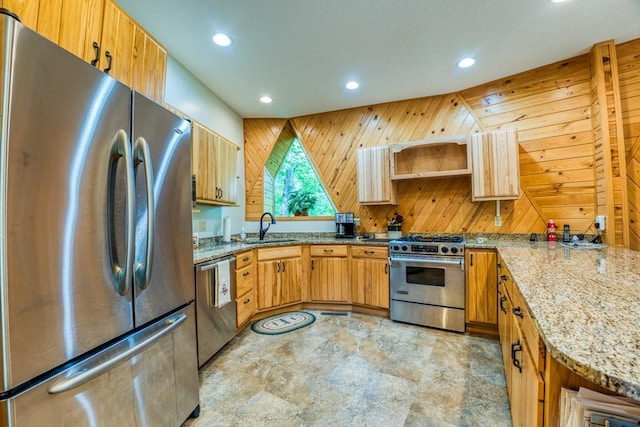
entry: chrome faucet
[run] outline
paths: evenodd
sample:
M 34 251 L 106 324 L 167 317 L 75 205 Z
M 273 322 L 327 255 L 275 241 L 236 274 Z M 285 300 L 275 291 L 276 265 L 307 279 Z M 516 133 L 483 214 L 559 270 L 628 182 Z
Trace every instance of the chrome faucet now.
M 271 224 L 275 224 L 277 222 L 276 221 L 274 217 L 271 213 L 267 212 L 263 213 L 260 219 L 260 225 L 259 240 L 264 240 L 264 238 Z M 267 216 L 268 215 L 271 219 L 271 221 L 267 223 L 267 227 L 263 229 L 263 220 L 265 216 Z

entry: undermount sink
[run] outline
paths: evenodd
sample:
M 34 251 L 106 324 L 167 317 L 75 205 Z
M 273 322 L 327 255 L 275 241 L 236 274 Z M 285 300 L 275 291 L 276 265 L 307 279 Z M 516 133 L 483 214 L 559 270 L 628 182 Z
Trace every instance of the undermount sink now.
M 262 244 L 277 243 L 294 242 L 297 240 L 293 239 L 268 239 L 264 240 L 257 240 L 245 241 L 245 243 L 250 244 Z

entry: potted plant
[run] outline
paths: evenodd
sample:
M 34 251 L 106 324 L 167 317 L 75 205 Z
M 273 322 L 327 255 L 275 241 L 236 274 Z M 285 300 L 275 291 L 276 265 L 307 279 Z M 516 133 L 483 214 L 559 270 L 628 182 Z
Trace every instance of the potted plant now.
M 290 194 L 289 198 L 288 205 L 287 204 L 289 214 L 292 214 L 296 216 L 307 216 L 309 210 L 314 208 L 316 206 L 318 199 L 315 193 L 307 191 L 301 189 Z

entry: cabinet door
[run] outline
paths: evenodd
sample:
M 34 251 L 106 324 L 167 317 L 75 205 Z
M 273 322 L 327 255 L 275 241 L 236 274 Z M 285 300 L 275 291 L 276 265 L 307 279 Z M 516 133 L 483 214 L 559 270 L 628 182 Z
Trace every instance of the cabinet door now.
M 200 202 L 210 202 L 215 201 L 216 190 L 214 169 L 215 157 L 215 151 L 213 143 L 213 134 L 199 124 L 192 122 L 192 174 L 196 176 L 196 199 Z
M 466 255 L 467 270 L 466 321 L 469 323 L 479 323 L 491 325 L 497 325 L 497 302 L 496 298 L 497 286 L 497 278 L 496 255 L 495 251 L 491 250 L 468 249 Z
M 346 258 L 324 257 L 311 257 L 311 275 L 310 279 L 311 297 L 311 301 L 349 302 L 348 273 L 348 262 Z
M 301 280 L 302 276 L 302 259 L 298 257 L 299 258 L 292 258 L 279 261 L 280 265 L 280 275 L 279 279 L 281 283 L 281 293 L 278 305 L 282 305 L 302 301 L 302 284 Z
M 96 51 L 93 46 L 94 42 L 99 43 L 102 29 L 103 11 L 104 0 L 3 0 L 0 5 L 5 8 L 17 14 L 25 25 L 84 60 L 89 62 L 96 58 Z
M 37 30 L 39 7 L 41 3 L 45 3 L 52 0 L 2 0 L 0 4 L 3 8 L 7 9 L 16 14 L 24 25 L 34 30 Z
M 472 201 L 517 199 L 519 195 L 519 149 L 515 129 L 503 130 L 472 134 L 470 138 L 470 146 L 472 169 Z
M 390 171 L 390 152 L 389 147 L 383 146 L 379 147 L 361 148 L 356 150 L 357 162 L 358 196 L 358 202 L 361 204 L 397 204 L 397 200 L 396 183 L 391 180 Z
M 231 204 L 236 203 L 237 199 L 237 155 L 238 147 L 230 142 L 215 134 L 216 159 L 217 161 L 215 169 L 216 174 L 217 198 L 218 201 Z
M 280 305 L 280 295 L 281 295 L 279 278 L 280 274 L 280 261 L 273 260 L 271 261 L 261 261 L 257 263 L 258 272 L 257 295 L 257 309 L 262 310 L 274 307 Z
M 132 79 L 131 86 L 133 89 L 158 102 L 164 101 L 164 94 L 166 63 L 166 51 L 139 26 L 135 26 L 134 31 L 134 41 L 132 53 Z
M 376 259 L 366 259 L 354 258 L 352 261 L 352 300 L 354 304 L 360 304 L 389 309 L 389 285 L 388 264 L 386 260 Z
M 166 68 L 166 51 L 147 33 L 139 26 L 121 9 L 111 0 L 106 0 L 102 32 L 101 54 L 100 69 L 109 69 L 110 75 L 148 97 L 159 102 L 163 102 Z

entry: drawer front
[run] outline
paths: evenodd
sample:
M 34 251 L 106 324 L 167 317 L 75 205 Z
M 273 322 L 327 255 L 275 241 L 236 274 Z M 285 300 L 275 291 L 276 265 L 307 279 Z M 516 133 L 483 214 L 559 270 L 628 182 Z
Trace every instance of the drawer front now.
M 345 245 L 312 245 L 310 248 L 310 255 L 316 257 L 324 257 L 322 256 L 331 257 L 346 257 L 348 253 L 348 247 Z
M 301 246 L 284 246 L 280 247 L 276 247 L 270 248 L 258 249 L 257 259 L 260 261 L 267 260 L 281 259 L 286 258 L 297 257 L 301 256 Z
M 254 290 L 255 281 L 256 275 L 256 269 L 255 265 L 251 265 L 241 270 L 236 270 L 236 285 L 237 289 L 236 293 L 239 298 L 245 294 L 249 292 Z
M 255 292 L 251 291 L 251 292 L 236 300 L 237 312 L 237 325 L 238 327 L 245 323 L 256 311 Z
M 254 263 L 255 259 L 255 251 L 251 250 L 250 251 L 242 252 L 237 254 L 236 257 L 236 270 L 239 270 Z
M 388 258 L 389 254 L 387 247 L 369 246 L 361 246 L 351 245 L 351 253 L 353 257 L 378 258 Z

